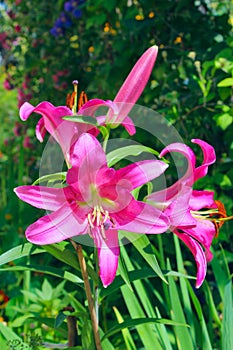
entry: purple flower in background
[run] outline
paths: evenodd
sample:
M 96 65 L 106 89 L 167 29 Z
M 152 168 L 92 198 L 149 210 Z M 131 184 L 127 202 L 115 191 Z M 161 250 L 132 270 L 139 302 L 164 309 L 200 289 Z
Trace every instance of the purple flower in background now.
M 61 12 L 60 16 L 59 17 L 55 22 L 54 26 L 50 31 L 50 32 L 53 36 L 57 37 L 61 35 L 64 35 L 66 29 L 71 27 L 72 23 L 72 18 L 70 17 L 79 18 L 82 16 L 82 12 L 79 7 L 81 5 L 85 2 L 83 1 L 76 1 L 72 0 L 74 1 L 69 1 L 65 2 L 64 7 L 64 12 Z

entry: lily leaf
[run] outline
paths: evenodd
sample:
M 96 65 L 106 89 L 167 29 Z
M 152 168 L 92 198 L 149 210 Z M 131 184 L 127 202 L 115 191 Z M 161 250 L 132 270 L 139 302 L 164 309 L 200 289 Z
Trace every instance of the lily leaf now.
M 153 323 L 159 323 L 168 325 L 177 326 L 189 327 L 189 325 L 182 323 L 176 322 L 168 319 L 160 318 L 134 318 L 136 319 L 131 319 L 123 322 L 113 327 L 105 333 L 105 334 L 102 338 L 102 340 L 107 337 L 109 337 L 124 329 L 128 329 L 142 324 Z
M 40 247 L 40 248 L 30 243 L 26 243 L 23 245 L 21 245 L 14 248 L 0 255 L 0 265 L 6 264 L 12 261 L 26 256 L 43 253 L 45 252 L 43 248 Z
M 154 156 L 159 156 L 159 152 L 158 152 L 151 148 L 146 146 L 140 145 L 130 145 L 130 146 L 119 148 L 107 154 L 107 158 L 108 166 L 111 167 L 117 163 L 119 161 L 129 156 L 137 156 L 144 152 L 150 153 L 156 155 Z
M 64 172 L 58 172 L 60 173 L 56 173 L 43 176 L 37 179 L 33 184 L 34 185 L 36 185 L 42 182 L 46 182 L 48 183 L 60 181 L 63 182 L 66 180 L 66 174 L 68 173 Z

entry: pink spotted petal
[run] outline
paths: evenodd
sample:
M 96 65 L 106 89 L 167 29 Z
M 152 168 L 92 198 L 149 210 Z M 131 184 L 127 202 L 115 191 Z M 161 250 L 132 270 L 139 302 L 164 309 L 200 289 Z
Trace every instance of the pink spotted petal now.
M 98 250 L 98 254 L 100 273 L 100 277 L 104 287 L 106 287 L 112 283 L 115 277 L 118 266 L 118 260 L 120 252 L 119 248 L 118 239 L 118 231 L 115 229 L 110 229 L 105 231 L 106 239 L 103 239 L 100 231 L 97 228 L 92 231 L 94 237 L 94 241 L 96 246 Z
M 159 177 L 167 169 L 168 165 L 161 161 L 153 160 L 144 160 L 146 161 L 142 161 L 131 164 L 130 165 L 116 171 L 116 178 L 119 179 L 123 179 L 129 181 L 130 185 L 132 189 L 136 188 L 150 181 L 155 178 Z
M 87 233 L 88 224 L 87 220 L 81 220 L 79 217 L 77 208 L 72 208 L 65 203 L 63 206 L 56 211 L 39 219 L 28 227 L 25 233 L 28 240 L 34 244 L 43 245 L 56 243 L 78 235 Z M 76 211 L 73 210 L 76 209 Z
M 198 179 L 203 177 L 207 174 L 208 170 L 208 166 L 212 164 L 216 161 L 216 157 L 214 148 L 206 142 L 199 139 L 192 139 L 192 142 L 199 145 L 201 148 L 203 152 L 204 157 L 202 165 L 196 168 L 194 176 L 195 176 L 195 181 Z
M 133 197 L 131 201 L 123 210 L 113 213 L 112 216 L 116 222 L 119 229 L 137 233 L 148 234 L 152 234 L 163 233 L 169 228 L 170 222 L 167 216 L 160 211 L 147 203 L 136 201 Z
M 204 280 L 206 275 L 207 265 L 206 258 L 202 248 L 200 244 L 196 241 L 186 234 L 182 233 L 177 232 L 179 231 L 174 231 L 174 232 L 185 244 L 190 250 L 193 255 L 196 262 L 197 267 L 197 271 L 196 288 L 199 288 L 202 284 Z
M 14 189 L 15 192 L 18 197 L 25 202 L 35 207 L 42 209 L 54 211 L 58 209 L 63 205 L 65 200 L 66 200 L 64 192 L 65 191 L 61 188 L 51 188 L 43 186 L 21 186 Z

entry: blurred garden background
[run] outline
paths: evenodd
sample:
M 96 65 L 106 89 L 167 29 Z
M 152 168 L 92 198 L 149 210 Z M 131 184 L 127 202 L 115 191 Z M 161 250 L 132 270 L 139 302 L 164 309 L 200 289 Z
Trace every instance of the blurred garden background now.
M 231 0 L 157 0 L 94 0 L 65 1 L 61 0 L 8 0 L 0 2 L 0 224 L 0 341 L 2 349 L 31 349 L 56 348 L 55 343 L 66 348 L 70 334 L 69 323 L 72 316 L 78 324 L 76 345 L 67 348 L 95 350 L 89 313 L 86 304 L 80 269 L 72 244 L 65 242 L 56 245 L 38 247 L 27 242 L 24 233 L 27 226 L 42 216 L 42 212 L 20 201 L 12 190 L 17 186 L 31 184 L 39 177 L 40 158 L 45 144 L 39 142 L 35 137 L 35 126 L 39 119 L 37 114 L 24 123 L 19 119 L 19 109 L 26 100 L 35 106 L 42 101 L 48 101 L 57 106 L 66 104 L 66 96 L 73 91 L 72 81 L 77 78 L 80 90 L 85 90 L 88 98 L 113 99 L 134 64 L 147 48 L 156 44 L 159 49 L 157 59 L 149 81 L 138 103 L 156 111 L 175 127 L 186 144 L 190 146 L 192 138 L 200 138 L 215 147 L 217 160 L 209 169 L 208 175 L 194 184 L 199 189 L 214 190 L 216 198 L 224 203 L 228 216 L 233 215 L 233 115 L 232 111 L 233 59 L 233 5 Z M 121 258 L 117 277 L 108 288 L 99 287 L 99 323 L 103 349 L 132 350 L 140 349 L 187 350 L 233 350 L 232 270 L 233 264 L 233 221 L 226 221 L 211 246 L 214 258 L 208 265 L 206 280 L 199 290 L 195 287 L 196 265 L 190 251 L 171 234 L 143 236 L 132 244 L 121 247 Z M 93 281 L 97 278 L 92 260 L 93 251 L 89 248 L 83 249 Z M 200 149 L 194 147 L 201 158 Z M 160 268 L 163 277 L 168 284 L 160 277 Z

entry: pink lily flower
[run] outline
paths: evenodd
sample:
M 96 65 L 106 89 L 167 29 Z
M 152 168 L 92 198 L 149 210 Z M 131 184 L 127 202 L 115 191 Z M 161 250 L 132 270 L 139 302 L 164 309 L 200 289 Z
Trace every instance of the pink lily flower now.
M 56 107 L 49 102 L 45 101 L 40 103 L 35 107 L 26 101 L 20 108 L 20 116 L 21 120 L 26 121 L 32 113 L 37 113 L 43 116 L 38 122 L 36 128 L 36 136 L 39 141 L 43 142 L 47 130 L 56 141 L 57 141 L 61 148 L 63 152 L 67 164 L 70 164 L 70 153 L 72 153 L 73 146 L 81 134 L 85 132 L 89 132 L 95 135 L 99 133 L 98 129 L 89 124 L 83 123 L 78 123 L 61 119 L 65 116 L 70 116 L 74 114 L 68 107 L 64 106 L 60 106 Z
M 121 87 L 113 101 L 109 100 L 105 101 L 101 99 L 93 99 L 84 104 L 80 109 L 78 113 L 80 115 L 84 115 L 93 116 L 98 109 L 103 106 L 109 108 L 107 115 L 103 116 L 97 117 L 98 123 L 101 125 L 109 125 L 113 128 L 117 127 L 120 123 L 123 125 L 130 135 L 132 135 L 136 132 L 135 129 L 134 123 L 128 115 L 129 112 L 132 108 L 141 95 L 148 81 L 156 59 L 158 51 L 158 47 L 155 45 L 146 50 L 143 55 L 139 59 L 134 66 Z
M 38 208 L 53 211 L 29 226 L 26 231 L 26 237 L 31 243 L 42 245 L 59 242 L 72 237 L 88 233 L 93 239 L 98 251 L 100 271 L 100 277 L 105 287 L 109 285 L 113 280 L 117 271 L 119 251 L 118 234 L 119 229 L 132 232 L 155 234 L 165 232 L 169 226 L 169 221 L 166 215 L 156 208 L 146 203 L 135 200 L 131 193 L 133 189 L 144 184 L 163 173 L 167 167 L 166 163 L 156 160 L 147 160 L 135 163 L 118 170 L 108 168 L 105 154 L 100 144 L 95 137 L 87 133 L 83 133 L 75 144 L 71 159 L 71 167 L 67 174 L 67 187 L 61 188 L 53 188 L 42 186 L 22 186 L 15 189 L 17 196 L 22 200 Z
M 161 152 L 160 157 L 164 156 L 167 152 L 178 152 L 183 154 L 186 158 L 188 162 L 187 170 L 181 179 L 168 188 L 151 194 L 147 198 L 149 202 L 157 207 L 163 208 L 163 212 L 170 218 L 170 230 L 182 240 L 191 251 L 195 259 L 197 266 L 197 273 L 196 288 L 200 287 L 204 280 L 206 275 L 207 266 L 207 262 L 212 259 L 212 254 L 210 251 L 210 247 L 215 236 L 216 230 L 212 215 L 217 212 L 216 210 L 217 206 L 214 200 L 214 192 L 201 190 L 201 191 L 193 190 L 192 186 L 195 181 L 207 174 L 209 165 L 215 162 L 216 158 L 214 148 L 204 141 L 197 139 L 193 139 L 192 142 L 197 144 L 201 147 L 204 156 L 203 163 L 198 167 L 196 167 L 196 158 L 191 148 L 181 143 L 175 143 L 168 146 Z M 204 252 L 202 247 L 204 247 Z

